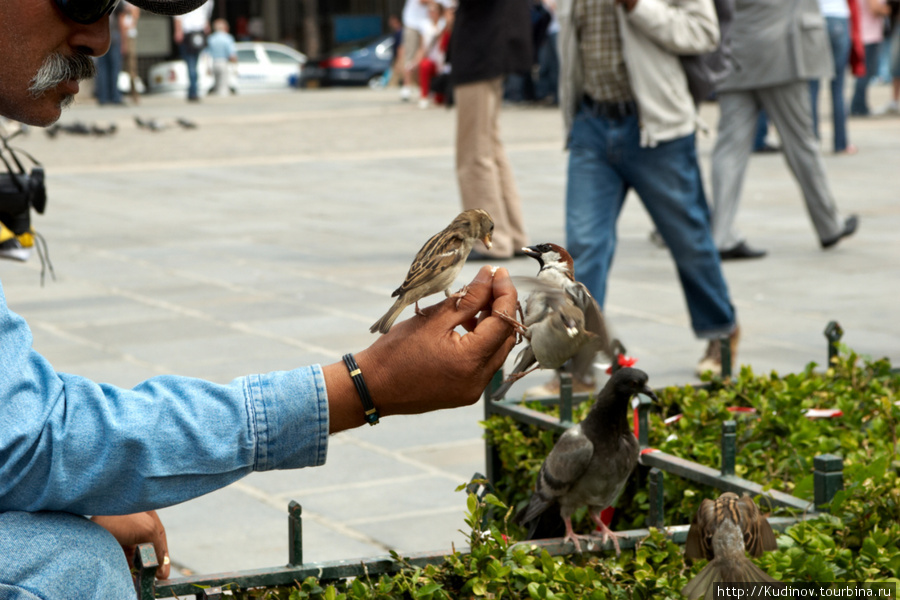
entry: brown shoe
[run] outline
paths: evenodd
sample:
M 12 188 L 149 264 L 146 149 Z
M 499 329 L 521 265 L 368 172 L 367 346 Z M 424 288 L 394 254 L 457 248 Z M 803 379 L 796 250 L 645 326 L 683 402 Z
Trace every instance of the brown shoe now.
M 706 351 L 697 366 L 696 373 L 698 377 L 709 370 L 714 376 L 721 376 L 722 372 L 721 351 L 721 343 L 719 337 L 709 341 Z M 735 363 L 740 335 L 740 328 L 737 324 L 734 330 L 729 337 L 731 356 L 731 364 L 732 370 Z

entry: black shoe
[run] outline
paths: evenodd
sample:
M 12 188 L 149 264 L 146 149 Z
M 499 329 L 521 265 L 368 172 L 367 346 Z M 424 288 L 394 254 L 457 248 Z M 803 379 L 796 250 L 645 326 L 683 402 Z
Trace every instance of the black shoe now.
M 720 250 L 719 255 L 721 260 L 755 259 L 764 257 L 767 253 L 767 251 L 759 249 L 755 249 L 747 245 L 746 242 L 741 242 L 737 245 L 729 250 Z
M 829 240 L 824 240 L 820 242 L 823 249 L 829 248 L 837 244 L 841 239 L 853 235 L 857 229 L 859 220 L 857 215 L 851 215 L 845 220 L 842 232 L 837 236 Z
M 759 153 L 763 154 L 776 153 L 781 152 L 781 147 L 766 142 L 762 145 L 754 148 L 753 153 Z

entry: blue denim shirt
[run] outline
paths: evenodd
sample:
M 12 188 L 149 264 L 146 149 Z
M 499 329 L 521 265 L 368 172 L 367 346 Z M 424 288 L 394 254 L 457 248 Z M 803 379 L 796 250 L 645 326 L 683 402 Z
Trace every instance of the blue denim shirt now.
M 317 466 L 325 462 L 328 438 L 328 405 L 324 379 L 320 366 L 241 377 L 226 385 L 182 376 L 156 376 L 128 390 L 55 371 L 48 361 L 32 349 L 32 333 L 23 319 L 9 310 L 0 285 L 0 511 L 61 511 L 79 514 L 127 514 L 173 505 L 221 488 L 254 471 Z

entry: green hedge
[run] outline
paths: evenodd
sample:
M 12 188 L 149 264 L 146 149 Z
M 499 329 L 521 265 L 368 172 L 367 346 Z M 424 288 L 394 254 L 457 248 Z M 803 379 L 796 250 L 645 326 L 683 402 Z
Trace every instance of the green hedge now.
M 737 475 L 812 500 L 812 458 L 824 452 L 845 457 L 845 489 L 834 498 L 828 515 L 794 525 L 778 537 L 778 550 L 764 554 L 756 563 L 772 577 L 785 581 L 896 581 L 900 570 L 900 481 L 897 458 L 897 424 L 900 419 L 900 375 L 892 372 L 888 361 L 864 361 L 847 352 L 821 374 L 812 363 L 801 374 L 757 376 L 746 366 L 731 383 L 713 382 L 710 389 L 666 388 L 651 416 L 650 444 L 660 450 L 713 467 L 720 463 L 721 421 L 738 420 Z M 504 470 L 493 494 L 480 501 L 470 494 L 465 521 L 472 553 L 452 553 L 441 566 L 415 567 L 396 557 L 405 567 L 396 575 L 325 583 L 310 578 L 291 589 L 236 591 L 238 599 L 314 600 L 507 598 L 573 600 L 682 598 L 679 591 L 706 561 L 685 567 L 680 547 L 655 530 L 634 550 L 625 550 L 620 557 L 588 555 L 553 557 L 518 541 L 523 532 L 511 523 L 511 516 L 527 499 L 540 464 L 555 441 L 554 435 L 496 416 L 485 422 L 486 436 L 499 450 Z M 666 524 L 688 523 L 702 499 L 719 494 L 671 475 L 666 477 Z M 646 491 L 637 475 L 627 487 L 612 527 L 630 529 L 643 526 L 649 507 Z M 808 408 L 837 408 L 844 412 L 840 418 L 812 420 L 803 415 Z M 758 412 L 754 417 L 727 411 L 730 406 L 752 407 Z M 675 413 L 683 417 L 668 426 L 662 420 Z M 496 515 L 486 527 L 480 525 L 485 514 Z M 581 516 L 581 531 L 590 531 L 589 521 Z M 590 405 L 586 403 L 575 411 L 578 420 Z

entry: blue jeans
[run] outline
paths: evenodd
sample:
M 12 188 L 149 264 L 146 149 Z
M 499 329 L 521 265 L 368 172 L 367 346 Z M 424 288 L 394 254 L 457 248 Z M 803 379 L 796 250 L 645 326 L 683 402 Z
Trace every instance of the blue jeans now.
M 826 24 L 833 56 L 835 71 L 830 82 L 834 136 L 833 147 L 835 152 L 843 152 L 847 146 L 846 117 L 844 98 L 844 76 L 848 64 L 851 42 L 849 30 L 849 19 L 836 17 L 826 17 Z M 818 116 L 819 80 L 811 80 L 810 87 L 812 105 L 813 127 L 815 135 L 819 139 Z
M 881 45 L 881 42 L 865 45 L 865 67 L 866 73 L 855 80 L 854 91 L 850 106 L 850 114 L 853 115 L 865 116 L 870 114 L 867 98 L 867 88 L 872 78 L 877 75 Z
M 113 40 L 107 53 L 95 59 L 96 72 L 95 81 L 95 94 L 99 104 L 118 104 L 122 102 L 122 97 L 118 87 L 118 78 L 122 64 L 121 43 L 117 40 Z
M 768 119 L 764 109 L 760 109 L 757 120 L 757 126 L 754 141 L 754 151 L 758 151 L 766 147 L 766 140 L 768 133 Z
M 181 55 L 186 64 L 189 82 L 188 93 L 188 99 L 199 99 L 198 86 L 198 65 L 199 53 L 192 52 L 187 49 L 186 45 L 183 41 L 180 47 Z
M 638 117 L 633 115 L 617 120 L 595 116 L 583 105 L 576 115 L 571 134 L 566 195 L 566 226 L 567 248 L 575 260 L 575 276 L 587 286 L 600 305 L 604 304 L 607 280 L 616 246 L 616 223 L 629 188 L 634 188 L 668 247 L 675 261 L 690 315 L 692 327 L 697 337 L 710 339 L 730 334 L 736 322 L 718 253 L 711 236 L 709 210 L 702 185 L 693 134 L 663 143 L 651 148 L 639 146 L 640 133 Z
M 75 598 L 89 600 L 99 600 L 111 598 L 127 600 L 137 597 L 125 555 L 116 540 L 104 529 L 83 517 L 60 512 L 0 512 L 0 597 L 5 599 L 38 600 L 42 598 Z

